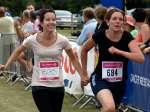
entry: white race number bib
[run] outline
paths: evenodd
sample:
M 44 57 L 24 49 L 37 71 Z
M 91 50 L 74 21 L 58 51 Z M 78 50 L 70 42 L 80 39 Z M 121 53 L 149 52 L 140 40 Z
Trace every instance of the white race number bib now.
M 122 81 L 123 73 L 123 62 L 117 61 L 103 61 L 102 64 L 102 79 L 104 79 L 110 82 L 115 82 Z
M 39 63 L 39 67 L 40 71 L 38 72 L 40 72 L 39 76 L 39 80 L 42 81 L 57 81 L 59 78 L 59 62 L 57 61 L 40 61 Z

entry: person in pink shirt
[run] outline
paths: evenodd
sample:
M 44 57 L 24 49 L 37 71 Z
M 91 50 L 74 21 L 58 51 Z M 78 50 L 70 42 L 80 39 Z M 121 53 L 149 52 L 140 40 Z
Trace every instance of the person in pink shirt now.
M 139 8 L 135 9 L 132 13 L 132 15 L 135 20 L 135 26 L 138 30 L 138 33 L 135 39 L 135 41 L 141 45 L 142 44 L 149 40 L 150 36 L 149 37 L 150 33 L 150 29 L 147 23 L 145 22 L 146 18 L 146 13 L 144 9 L 142 8 Z

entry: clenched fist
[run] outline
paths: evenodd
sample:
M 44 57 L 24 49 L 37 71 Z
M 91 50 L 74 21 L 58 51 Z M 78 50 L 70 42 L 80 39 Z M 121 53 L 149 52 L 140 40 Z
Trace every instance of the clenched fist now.
M 119 50 L 120 49 L 118 49 L 113 46 L 112 46 L 107 50 L 112 54 L 118 54 Z

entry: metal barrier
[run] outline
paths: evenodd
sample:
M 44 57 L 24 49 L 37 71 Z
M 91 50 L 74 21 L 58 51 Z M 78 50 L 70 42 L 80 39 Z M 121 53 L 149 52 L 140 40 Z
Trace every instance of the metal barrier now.
M 13 52 L 17 45 L 17 35 L 13 33 L 14 34 L 10 33 L 0 33 L 0 62 L 1 64 L 5 64 L 7 60 L 10 56 L 12 52 Z M 16 68 L 17 70 L 16 63 L 13 63 L 8 69 L 8 70 L 13 71 L 17 71 Z
M 5 64 L 8 59 L 12 53 L 16 48 L 19 44 L 17 35 L 13 33 L 14 34 L 10 33 L 0 33 L 0 64 Z M 17 61 L 16 61 L 12 63 L 7 70 L 8 71 L 3 71 L 1 74 L 7 78 L 7 82 L 9 83 L 14 75 L 18 78 L 15 81 L 11 82 L 10 86 L 11 85 L 14 85 L 17 81 L 21 80 L 26 84 L 30 83 L 30 82 L 26 77 L 27 73 L 26 73 L 25 69 L 23 69 Z

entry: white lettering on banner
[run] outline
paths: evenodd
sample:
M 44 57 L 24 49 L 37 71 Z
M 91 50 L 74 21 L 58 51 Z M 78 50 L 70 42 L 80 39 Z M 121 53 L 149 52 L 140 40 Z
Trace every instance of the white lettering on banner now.
M 122 80 L 123 72 L 123 62 L 115 61 L 103 61 L 102 64 L 102 79 L 108 80 L 110 82 L 114 82 L 121 81 Z
M 71 61 L 67 55 L 63 53 L 62 58 L 62 66 L 63 66 L 66 73 L 70 73 L 71 75 L 75 75 L 76 70 L 72 64 Z M 78 59 L 79 59 L 77 53 L 77 49 L 75 48 L 73 48 L 73 51 L 75 55 L 77 58 Z
M 61 61 L 62 66 L 64 81 L 65 87 L 65 91 L 70 94 L 83 94 L 83 89 L 81 87 L 80 75 L 79 74 L 74 67 L 71 62 L 71 60 L 69 60 L 69 58 L 65 52 L 63 50 L 62 57 L 62 63 Z M 88 68 L 87 66 L 88 70 L 89 75 L 90 74 L 92 73 L 94 69 L 93 70 L 95 63 L 95 54 L 94 54 L 95 52 L 93 48 L 88 54 L 88 66 L 87 64 Z M 78 59 L 79 60 L 80 60 L 79 56 L 80 56 L 81 49 L 80 46 L 78 46 L 75 42 L 71 42 L 71 43 L 73 50 L 73 51 Z M 84 93 L 87 94 L 89 94 L 91 92 L 92 94 L 92 91 L 90 87 L 88 93 Z M 85 92 L 87 92 L 86 90 Z
M 39 64 L 40 71 L 39 80 L 42 81 L 55 81 L 59 79 L 59 72 L 60 68 L 59 67 L 59 63 L 56 61 L 40 61 Z
M 146 78 L 140 76 L 135 74 L 131 74 L 130 81 L 134 83 L 135 84 L 139 85 L 150 88 L 150 79 Z
M 71 61 L 66 53 L 66 52 L 63 51 L 62 56 L 62 60 L 61 64 L 62 62 L 62 66 L 64 81 L 65 87 L 65 91 L 70 94 L 83 94 L 83 93 L 80 82 L 80 76 L 72 64 Z M 79 60 L 78 56 L 79 50 L 78 52 L 79 47 L 76 43 L 72 42 L 71 43 L 73 49 L 73 53 L 74 52 L 78 59 Z

